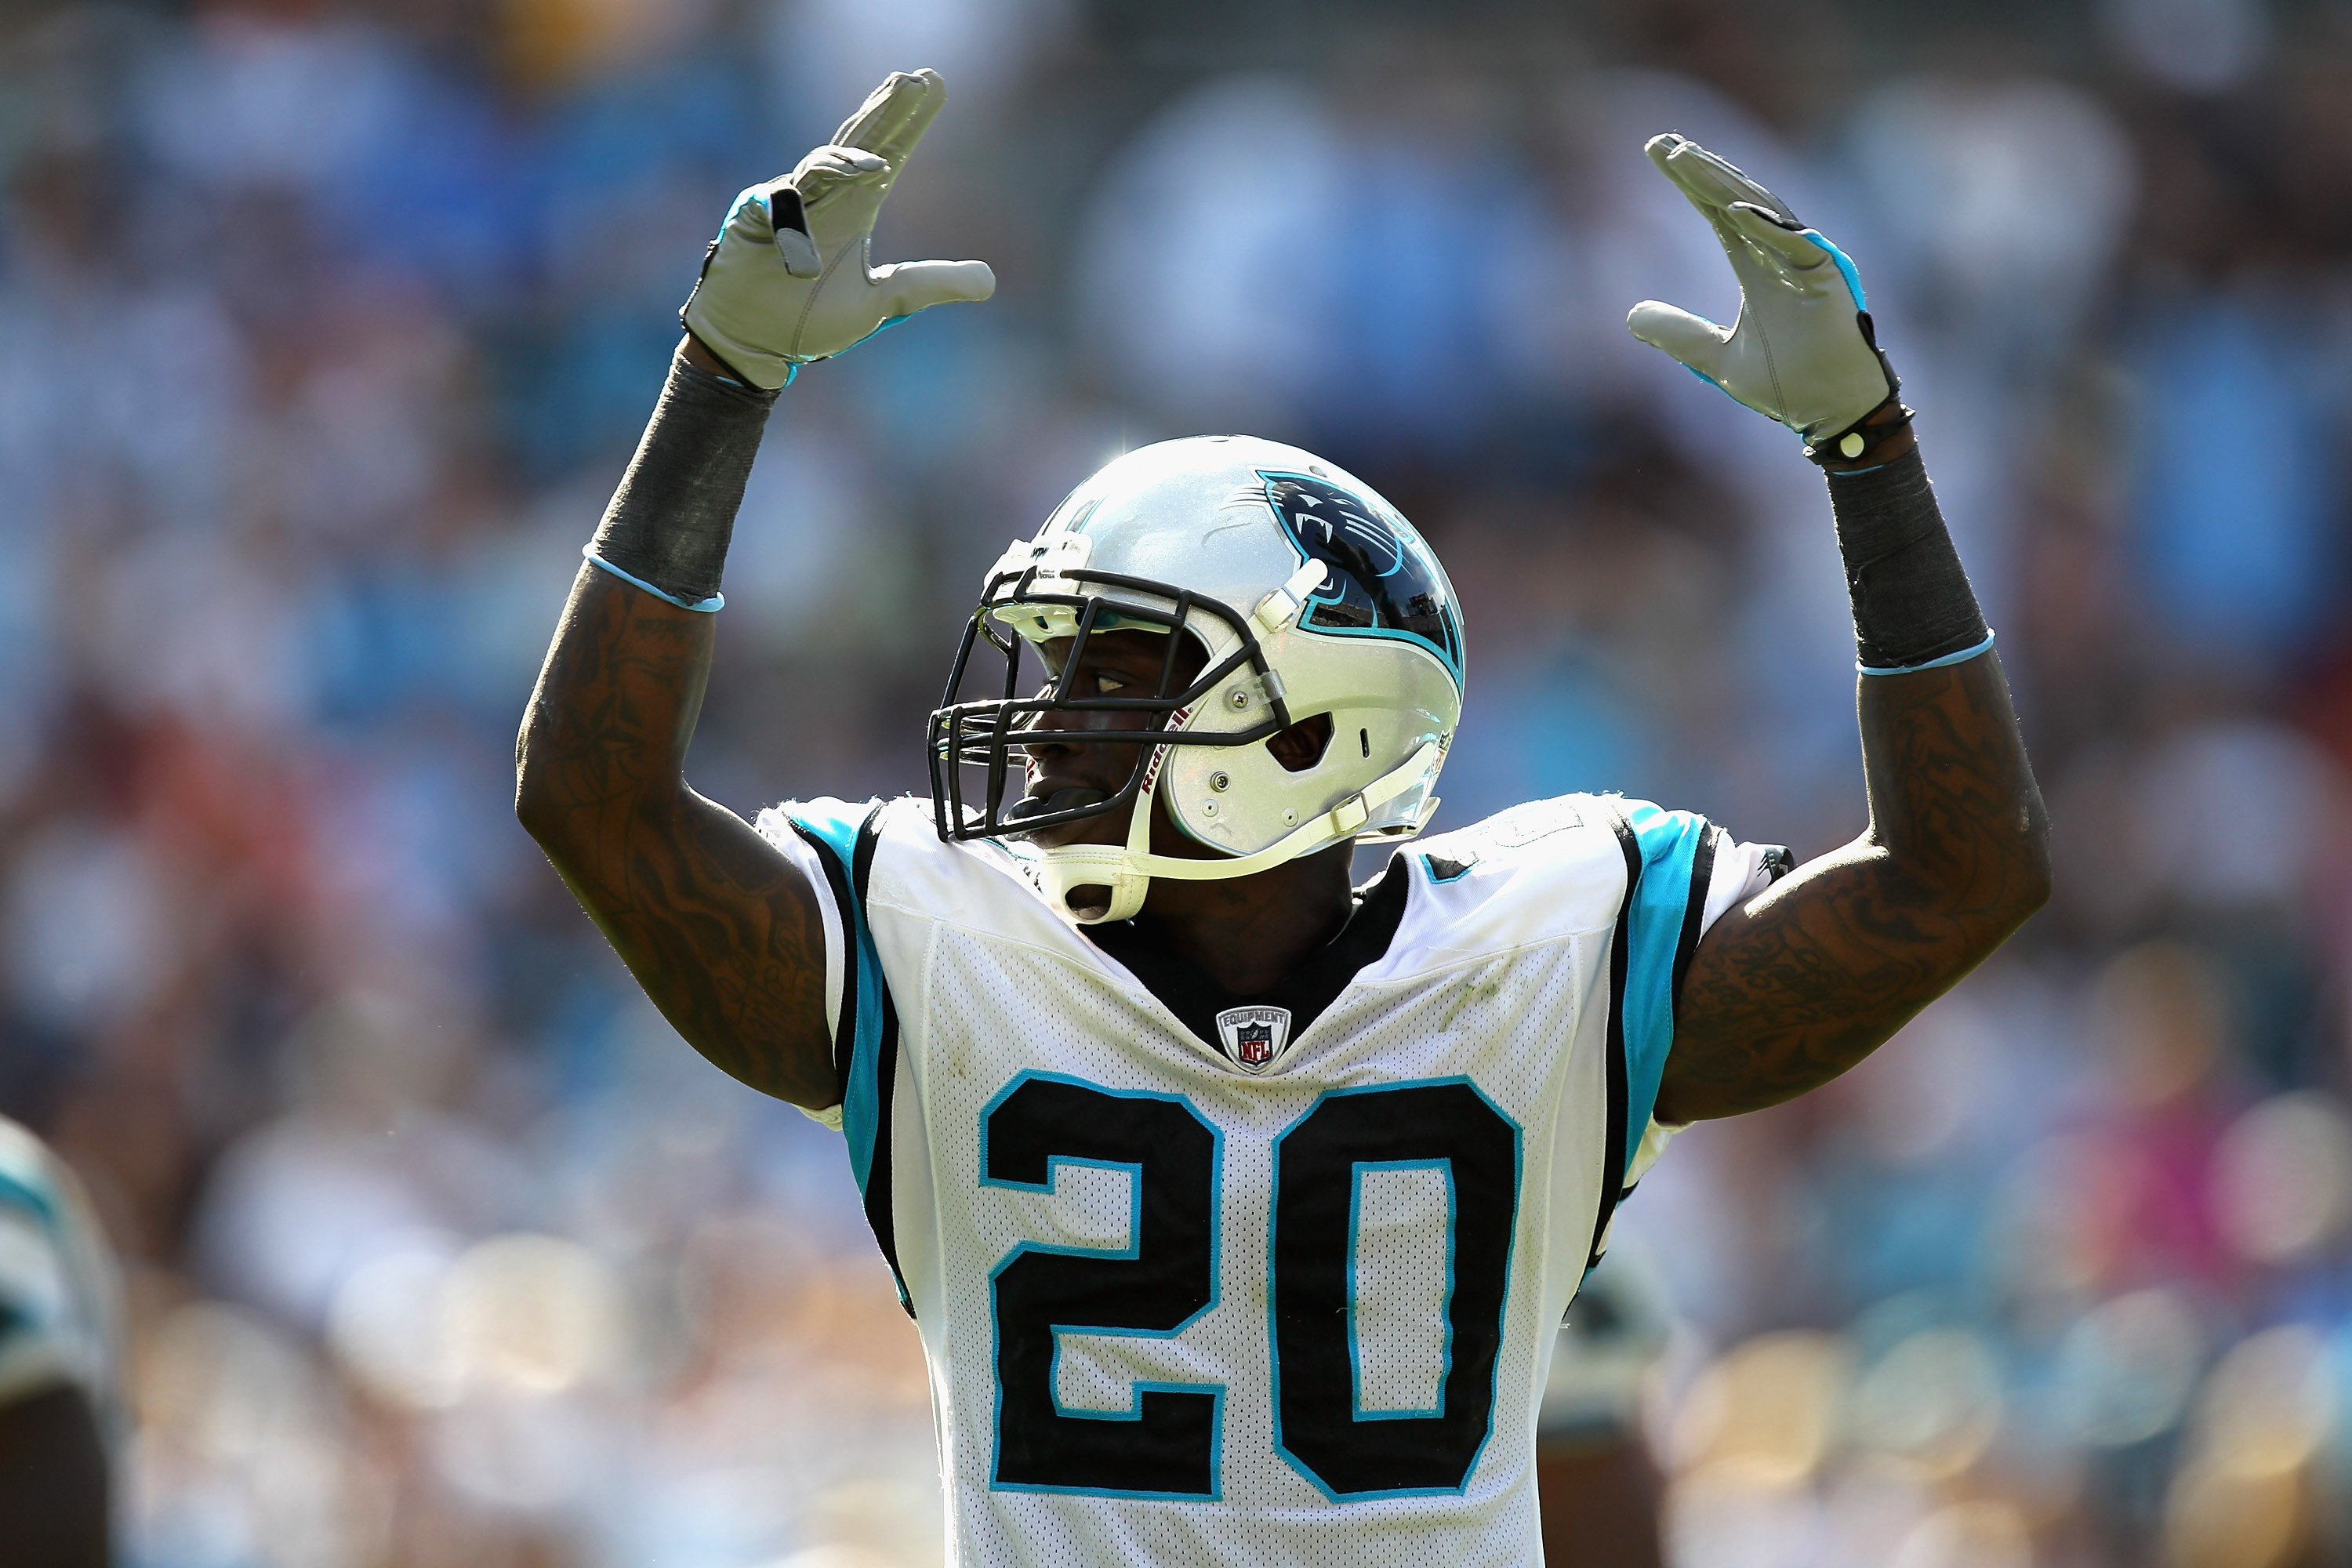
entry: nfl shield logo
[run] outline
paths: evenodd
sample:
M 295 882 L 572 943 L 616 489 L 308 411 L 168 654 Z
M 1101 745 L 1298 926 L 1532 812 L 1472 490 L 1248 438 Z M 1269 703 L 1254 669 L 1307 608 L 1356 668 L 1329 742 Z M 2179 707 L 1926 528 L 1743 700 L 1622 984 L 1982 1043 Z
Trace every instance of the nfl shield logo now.
M 1244 1070 L 1254 1074 L 1262 1072 L 1277 1059 L 1289 1043 L 1291 1015 L 1286 1008 L 1252 1005 L 1228 1009 L 1215 1016 L 1221 1046 L 1228 1058 Z

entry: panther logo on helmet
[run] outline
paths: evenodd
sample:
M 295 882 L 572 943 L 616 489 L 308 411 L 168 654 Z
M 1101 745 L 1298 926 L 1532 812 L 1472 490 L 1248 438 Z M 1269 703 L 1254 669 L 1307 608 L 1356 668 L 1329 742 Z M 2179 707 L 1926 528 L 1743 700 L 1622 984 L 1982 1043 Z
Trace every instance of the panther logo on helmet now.
M 1409 637 L 1429 646 L 1458 677 L 1462 667 L 1460 626 L 1444 580 L 1426 544 L 1403 519 L 1386 507 L 1325 479 L 1300 474 L 1265 471 L 1265 496 L 1294 542 L 1308 559 L 1322 561 L 1331 571 L 1301 619 L 1302 626 L 1328 632 Z

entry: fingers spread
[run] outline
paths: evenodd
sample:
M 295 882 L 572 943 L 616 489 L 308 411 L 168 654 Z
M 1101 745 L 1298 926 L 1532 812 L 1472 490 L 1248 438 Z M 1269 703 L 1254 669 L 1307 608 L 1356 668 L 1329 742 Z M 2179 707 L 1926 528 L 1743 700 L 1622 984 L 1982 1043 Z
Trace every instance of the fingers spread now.
M 927 68 L 912 73 L 893 73 L 839 129 L 834 141 L 842 146 L 862 149 L 882 157 L 895 169 L 913 149 L 945 101 L 944 81 L 936 71 Z
M 975 302 L 990 299 L 995 289 L 994 275 L 987 264 L 975 260 L 952 261 L 932 260 L 899 263 L 874 269 L 874 280 L 881 293 L 886 316 L 906 316 L 937 304 L 950 302 Z
M 1633 336 L 1658 348 L 1709 379 L 1719 383 L 1724 352 L 1730 334 L 1716 324 L 1673 306 L 1656 300 L 1645 300 L 1633 307 L 1626 321 Z

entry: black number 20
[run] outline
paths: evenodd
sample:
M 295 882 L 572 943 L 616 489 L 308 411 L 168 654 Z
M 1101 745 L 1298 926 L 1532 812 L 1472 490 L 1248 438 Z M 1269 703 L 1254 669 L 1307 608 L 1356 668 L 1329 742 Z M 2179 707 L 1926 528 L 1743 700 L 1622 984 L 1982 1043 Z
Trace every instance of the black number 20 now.
M 1517 1205 L 1519 1130 L 1465 1079 L 1450 1079 L 1329 1093 L 1276 1142 L 1271 1284 L 1278 1451 L 1335 1501 L 1461 1489 L 1491 1431 L 1496 1368 Z M 1050 1192 L 1056 1164 L 1104 1165 L 1133 1172 L 1134 1212 L 1128 1249 L 1119 1252 L 1020 1244 L 992 1271 L 998 1402 L 994 1484 L 1003 1489 L 1171 1499 L 1217 1498 L 1222 1385 L 1138 1384 L 1128 1412 L 1065 1411 L 1053 1388 L 1058 1332 L 1173 1336 L 1214 1304 L 1219 1137 L 1181 1096 L 1115 1092 L 1064 1078 L 1025 1074 L 982 1112 L 982 1183 Z M 1426 1416 L 1357 1410 L 1350 1305 L 1355 1187 L 1362 1166 L 1441 1168 L 1449 1183 L 1451 1224 L 1441 1405 Z

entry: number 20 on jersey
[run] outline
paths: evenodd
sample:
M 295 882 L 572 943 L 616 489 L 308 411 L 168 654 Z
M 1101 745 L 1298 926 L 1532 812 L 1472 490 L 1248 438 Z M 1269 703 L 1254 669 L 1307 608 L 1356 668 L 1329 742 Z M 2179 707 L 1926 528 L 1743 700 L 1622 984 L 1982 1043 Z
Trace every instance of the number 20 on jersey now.
M 1270 1224 L 1270 1311 L 1277 1452 L 1334 1501 L 1456 1492 L 1464 1487 L 1490 1431 L 1520 1171 L 1519 1129 L 1465 1079 L 1447 1079 L 1328 1092 L 1276 1140 Z M 1131 1173 L 1133 1210 L 1127 1247 L 1112 1250 L 1020 1243 L 991 1272 L 998 1398 L 992 1481 L 1000 1489 L 1174 1500 L 1217 1498 L 1223 1386 L 1139 1381 L 1127 1412 L 1070 1412 L 1054 1389 L 1060 1334 L 1173 1337 L 1216 1305 L 1221 1137 L 1183 1096 L 1115 1090 L 1056 1074 L 1018 1077 L 981 1115 L 982 1184 L 1051 1194 L 1057 1165 L 1093 1165 Z M 1442 1173 L 1447 1200 L 1443 1342 L 1435 1409 L 1402 1411 L 1360 1408 L 1356 1304 L 1359 1196 L 1366 1172 L 1421 1168 Z

